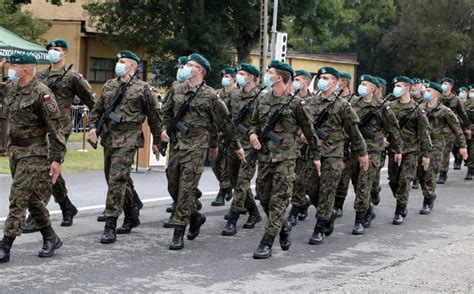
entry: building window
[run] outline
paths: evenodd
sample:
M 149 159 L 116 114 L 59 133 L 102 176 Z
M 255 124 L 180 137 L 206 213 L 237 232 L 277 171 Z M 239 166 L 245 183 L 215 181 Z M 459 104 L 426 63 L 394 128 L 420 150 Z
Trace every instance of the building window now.
M 92 57 L 90 63 L 89 81 L 93 83 L 104 83 L 108 80 L 114 78 L 115 61 L 114 59 L 96 58 Z

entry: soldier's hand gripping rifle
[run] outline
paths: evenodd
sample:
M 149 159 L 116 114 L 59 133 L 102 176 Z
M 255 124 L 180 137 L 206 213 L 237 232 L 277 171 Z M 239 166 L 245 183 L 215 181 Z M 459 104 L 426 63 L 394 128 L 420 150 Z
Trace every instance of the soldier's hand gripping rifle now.
M 70 69 L 72 68 L 73 64 L 71 64 L 64 72 L 64 73 L 53 81 L 52 80 L 49 84 L 48 82 L 48 88 L 53 92 L 55 91 L 58 85 L 62 80 Z
M 204 80 L 198 87 L 195 92 L 191 91 L 188 92 L 184 95 L 189 97 L 180 107 L 178 111 L 170 123 L 166 130 L 168 136 L 169 136 L 171 145 L 177 143 L 176 133 L 178 129 L 182 134 L 186 136 L 190 130 L 181 122 L 182 119 L 189 109 L 190 105 L 192 101 L 197 95 L 200 90 L 205 83 Z M 161 139 L 157 146 L 159 151 L 162 156 L 166 156 L 166 151 L 168 143 L 162 140 Z
M 374 139 L 375 135 L 373 131 L 368 127 L 369 124 L 373 119 L 381 108 L 391 99 L 391 95 L 388 95 L 386 99 L 378 106 L 369 110 L 361 119 L 359 123 L 358 122 L 358 127 L 360 131 L 364 138 L 365 139 Z
M 252 106 L 254 102 L 260 94 L 266 87 L 263 87 L 253 96 L 251 98 L 245 106 L 240 110 L 238 115 L 236 119 L 234 120 L 234 124 L 242 135 L 247 135 L 249 130 L 249 128 L 244 125 L 243 122 L 244 120 L 250 112 Z
M 106 110 L 101 116 L 98 121 L 96 125 L 96 130 L 97 138 L 102 137 L 108 134 L 109 130 L 107 126 L 111 120 L 116 123 L 120 123 L 124 120 L 120 115 L 114 112 L 115 108 L 120 104 L 128 87 L 132 81 L 138 73 L 138 69 L 130 78 L 127 83 L 122 83 L 112 97 L 110 106 Z M 92 142 L 89 138 L 88 140 L 89 144 L 95 149 L 97 149 L 97 142 Z
M 269 151 L 266 145 L 269 140 L 270 140 L 278 144 L 283 144 L 283 138 L 273 131 L 274 128 L 283 115 L 283 113 L 299 92 L 298 89 L 290 98 L 289 100 L 273 113 L 270 119 L 259 137 L 259 140 L 261 144 L 260 152 L 263 154 L 268 154 Z M 252 167 L 256 167 L 257 153 L 257 149 L 252 148 L 248 155 L 246 156 L 246 160 L 248 164 Z
M 328 135 L 321 127 L 328 118 L 331 110 L 339 98 L 342 92 L 342 90 L 331 103 L 325 108 L 321 111 L 316 120 L 314 124 L 314 128 L 316 131 L 318 137 L 322 140 L 327 141 L 328 137 Z

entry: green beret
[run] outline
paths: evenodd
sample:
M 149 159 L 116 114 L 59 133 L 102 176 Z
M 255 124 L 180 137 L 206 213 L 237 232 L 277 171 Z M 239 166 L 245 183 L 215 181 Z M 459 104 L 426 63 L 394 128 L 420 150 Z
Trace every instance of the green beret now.
M 376 78 L 378 81 L 380 85 L 380 86 L 378 87 L 383 86 L 387 84 L 386 80 L 380 77 L 376 77 Z
M 289 72 L 293 78 L 294 74 L 294 71 L 292 67 L 286 63 L 284 63 L 278 60 L 273 60 L 269 63 L 268 68 L 275 68 L 280 70 Z
M 295 77 L 299 76 L 303 76 L 306 77 L 311 80 L 312 79 L 311 75 L 308 71 L 302 70 L 296 70 L 294 75 Z
M 37 60 L 36 59 L 33 55 L 21 53 L 16 53 L 9 56 L 9 60 L 10 64 L 37 64 Z
M 454 84 L 454 79 L 449 77 L 445 77 L 440 81 L 443 82 L 448 82 Z
M 323 67 L 319 69 L 317 73 L 317 77 L 319 80 L 320 75 L 325 74 L 330 74 L 336 77 L 337 78 L 341 77 L 340 76 L 339 72 L 334 68 L 332 67 Z
M 413 78 L 412 81 L 413 79 L 413 84 L 418 84 L 422 83 L 422 80 L 419 78 Z
M 442 90 L 441 84 L 433 82 L 431 82 L 428 84 L 428 88 L 431 88 L 437 91 L 441 94 L 443 93 L 443 88 Z
M 343 71 L 340 71 L 339 74 L 340 78 L 343 79 L 351 80 L 352 78 L 351 74 L 347 72 Z
M 404 76 L 399 76 L 395 78 L 394 77 L 393 82 L 394 84 L 400 82 L 404 82 L 409 84 L 413 84 L 413 80 L 408 77 Z
M 474 84 L 471 84 L 468 86 L 470 90 L 474 89 Z
M 461 87 L 460 86 L 459 91 L 464 91 L 468 92 L 469 91 L 467 87 Z
M 121 51 L 117 54 L 116 59 L 118 60 L 122 58 L 128 58 L 134 60 L 138 63 L 140 63 L 140 58 L 136 54 L 131 51 L 125 50 L 126 51 Z
M 425 84 L 429 84 L 430 82 L 431 81 L 427 79 L 423 79 L 422 82 Z
M 362 75 L 360 79 L 360 82 L 365 81 L 369 82 L 376 86 L 376 87 L 380 87 L 380 84 L 377 78 L 373 76 L 369 75 Z
M 260 75 L 260 71 L 252 64 L 244 63 L 240 63 L 242 64 L 237 65 L 235 69 L 237 71 L 242 70 L 251 74 L 255 76 L 255 77 L 259 77 Z
M 177 58 L 177 63 L 175 67 L 176 68 L 178 68 L 180 66 L 184 66 L 187 62 L 187 56 L 181 56 Z
M 225 68 L 220 72 L 221 76 L 224 76 L 225 74 L 229 74 L 233 76 L 237 75 L 236 74 L 236 73 L 235 69 L 231 67 L 226 67 L 228 68 Z
M 187 59 L 187 61 L 194 61 L 201 65 L 207 72 L 207 73 L 211 72 L 211 66 L 209 62 L 206 58 L 201 55 L 197 53 L 192 53 L 194 54 L 189 55 Z
M 66 49 L 68 49 L 68 44 L 66 40 L 57 38 L 59 39 L 54 39 L 49 42 L 46 46 L 47 51 L 48 50 L 52 47 L 60 47 Z

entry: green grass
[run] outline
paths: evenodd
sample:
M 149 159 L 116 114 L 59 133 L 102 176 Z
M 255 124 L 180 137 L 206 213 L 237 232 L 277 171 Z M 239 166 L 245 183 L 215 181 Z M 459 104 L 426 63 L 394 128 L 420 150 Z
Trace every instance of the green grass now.
M 68 141 L 69 142 L 73 143 L 82 142 L 83 137 L 83 133 L 82 132 L 80 133 L 72 133 L 69 138 Z M 86 139 L 88 138 L 88 134 L 86 132 Z M 86 143 L 87 145 L 87 142 Z

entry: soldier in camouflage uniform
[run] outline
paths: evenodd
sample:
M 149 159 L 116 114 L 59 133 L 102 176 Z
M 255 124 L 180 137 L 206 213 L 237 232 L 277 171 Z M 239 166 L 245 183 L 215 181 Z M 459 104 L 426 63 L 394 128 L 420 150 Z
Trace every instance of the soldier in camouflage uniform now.
M 90 109 L 94 107 L 95 94 L 87 81 L 83 78 L 81 74 L 71 69 L 66 73 L 66 68 L 65 61 L 68 51 L 68 43 L 62 39 L 53 39 L 46 46 L 51 66 L 37 72 L 36 78 L 52 90 L 56 98 L 61 116 L 61 123 L 64 128 L 63 132 L 67 142 L 72 130 L 72 124 L 70 116 L 71 105 L 75 96 L 79 97 L 84 104 Z M 58 203 L 62 211 L 63 219 L 60 226 L 71 226 L 73 223 L 73 218 L 77 213 L 77 209 L 70 201 L 64 178 L 60 175 L 57 181 L 53 186 L 52 193 L 56 203 Z M 32 217 L 30 216 L 26 219 L 24 233 L 29 233 L 39 230 L 34 225 Z
M 9 57 L 11 66 L 8 73 L 11 84 L 0 84 L 0 102 L 4 105 L 10 126 L 8 134 L 9 142 L 8 150 L 11 173 L 13 179 L 9 199 L 10 203 L 8 215 L 4 225 L 4 236 L 0 243 L 0 263 L 10 261 L 10 250 L 15 238 L 21 235 L 25 220 L 26 210 L 29 210 L 43 237 L 43 247 L 37 256 L 42 257 L 51 257 L 57 249 L 63 244 L 52 228 L 48 210 L 46 206 L 51 194 L 51 190 L 59 175 L 66 148 L 59 108 L 52 92 L 35 78 L 36 70 L 36 60 L 32 55 L 20 54 L 14 54 Z M 0 64 L 0 72 L 6 62 L 4 58 Z
M 260 150 L 263 143 L 268 149 L 268 153 L 258 152 L 258 171 L 256 183 L 257 187 L 257 193 L 260 197 L 260 202 L 268 218 L 265 228 L 265 233 L 258 247 L 253 256 L 256 260 L 271 257 L 273 244 L 276 234 L 280 235 L 280 245 L 283 250 L 289 250 L 291 243 L 290 236 L 291 226 L 284 217 L 285 211 L 289 203 L 289 199 L 293 193 L 293 186 L 295 179 L 296 160 L 299 155 L 299 143 L 301 131 L 308 142 L 308 157 L 318 174 L 320 166 L 319 141 L 315 135 L 309 114 L 306 109 L 305 101 L 299 97 L 295 97 L 283 112 L 283 114 L 272 130 L 278 137 L 282 138 L 281 143 L 270 140 L 260 143 L 259 138 L 275 112 L 281 109 L 282 105 L 289 103 L 290 95 L 287 86 L 291 80 L 294 73 L 292 68 L 288 64 L 274 60 L 269 63 L 269 68 L 264 77 L 264 85 L 271 90 L 258 100 L 252 118 L 249 134 L 251 144 L 256 150 Z
M 411 86 L 410 93 L 412 99 L 418 104 L 422 103 L 423 101 L 423 94 L 421 90 L 423 84 L 420 78 L 413 78 L 413 85 Z M 418 177 L 415 177 L 415 178 L 412 184 L 412 189 L 418 189 L 419 187 L 419 182 Z
M 376 217 L 373 211 L 373 204 L 370 203 L 372 186 L 379 168 L 381 153 L 385 150 L 384 141 L 386 135 L 392 149 L 395 153 L 395 161 L 399 166 L 402 160 L 401 147 L 402 143 L 400 130 L 397 119 L 387 102 L 374 98 L 380 84 L 376 77 L 368 75 L 363 75 L 358 89 L 359 98 L 352 103 L 354 110 L 361 120 L 359 128 L 366 142 L 369 159 L 369 167 L 367 171 L 361 170 L 358 164 L 358 160 L 352 154 L 352 180 L 356 194 L 354 208 L 356 212 L 355 223 L 352 234 L 361 236 L 364 232 L 364 228 L 369 228 L 372 220 Z
M 105 83 L 100 96 L 92 111 L 89 126 L 89 137 L 92 142 L 97 142 L 97 135 L 101 135 L 101 144 L 104 148 L 104 171 L 108 188 L 105 214 L 107 219 L 101 240 L 103 244 L 115 243 L 117 234 L 125 234 L 130 232 L 132 228 L 140 225 L 138 204 L 133 199 L 133 182 L 130 176 L 130 171 L 137 148 L 143 147 L 144 139 L 141 126 L 146 117 L 153 136 L 154 153 L 158 156 L 156 145 L 159 141 L 161 125 L 161 119 L 159 113 L 159 105 L 157 99 L 153 96 L 147 83 L 136 79 L 129 81 L 136 71 L 140 58 L 134 53 L 130 51 L 120 51 L 117 56 L 115 71 L 117 78 L 109 80 Z M 119 121 L 110 119 L 106 124 L 109 130 L 108 134 L 95 134 L 98 121 L 111 104 L 111 100 L 122 84 L 130 82 L 120 103 L 113 111 L 120 119 Z M 125 217 L 122 226 L 116 230 L 116 222 L 123 209 Z
M 296 174 L 296 178 L 294 186 L 293 194 L 291 198 L 291 208 L 288 214 L 287 220 L 292 226 L 296 225 L 298 220 L 305 220 L 307 216 L 309 207 L 311 203 L 309 199 L 306 195 L 308 182 L 307 184 L 305 181 L 306 166 L 308 165 L 308 161 L 305 157 L 306 149 L 306 145 L 300 138 L 299 143 L 300 155 L 297 159 L 295 172 Z M 293 84 L 293 88 L 298 91 L 299 89 L 298 96 L 305 100 L 311 96 L 311 93 L 308 88 L 312 78 L 310 73 L 304 70 L 296 70 Z M 311 170 L 315 168 L 310 163 L 309 167 Z
M 185 82 L 180 85 L 169 98 L 163 110 L 164 118 L 161 136 L 162 141 L 168 142 L 173 134 L 167 134 L 167 128 L 181 107 L 191 96 L 195 95 L 188 110 L 180 122 L 189 129 L 188 135 L 184 135 L 180 131 L 176 131 L 176 141 L 170 147 L 169 163 L 166 172 L 168 180 L 168 191 L 176 203 L 176 211 L 173 217 L 174 229 L 173 239 L 169 246 L 169 250 L 181 250 L 184 246 L 183 239 L 186 227 L 189 223 L 188 240 L 193 240 L 199 235 L 200 229 L 206 220 L 205 216 L 196 210 L 194 198 L 194 192 L 198 184 L 203 171 L 203 158 L 209 143 L 209 129 L 216 124 L 230 143 L 230 148 L 233 148 L 240 159 L 244 159 L 244 152 L 240 144 L 237 131 L 233 125 L 226 107 L 218 98 L 215 90 L 205 84 L 204 78 L 211 69 L 209 62 L 201 55 L 195 53 L 188 56 L 187 64 L 183 69 Z
M 312 202 L 317 208 L 317 212 L 316 216 L 317 220 L 313 233 L 308 244 L 315 245 L 323 243 L 323 234 L 327 236 L 332 234 L 334 227 L 335 214 L 333 210 L 336 193 L 336 188 L 339 183 L 342 171 L 344 167 L 343 159 L 344 155 L 344 142 L 346 138 L 346 133 L 350 140 L 350 145 L 351 151 L 357 159 L 363 170 L 368 170 L 368 160 L 366 144 L 357 126 L 359 119 L 348 101 L 340 98 L 335 94 L 334 89 L 339 77 L 339 72 L 335 69 L 331 67 L 324 67 L 319 69 L 317 73 L 318 81 L 317 85 L 320 92 L 306 101 L 309 110 L 315 123 L 323 111 L 328 111 L 327 119 L 315 126 L 316 130 L 321 141 L 321 176 L 314 173 L 310 174 L 309 182 L 311 186 L 308 194 Z
M 392 94 L 399 99 L 390 103 L 390 107 L 393 111 L 398 119 L 403 138 L 402 155 L 403 157 L 400 165 L 395 155 L 397 151 L 391 144 L 389 147 L 389 163 L 388 167 L 389 179 L 389 185 L 397 202 L 393 222 L 394 225 L 401 225 L 407 215 L 407 209 L 410 187 L 410 185 L 416 176 L 419 156 L 421 158 L 420 165 L 424 170 L 428 169 L 430 163 L 431 141 L 428 133 L 429 129 L 429 124 L 425 114 L 411 98 L 410 93 L 410 87 L 413 82 L 409 77 L 401 76 L 394 79 L 395 86 Z
M 470 122 L 463 108 L 462 104 L 459 99 L 452 91 L 454 84 L 454 80 L 448 77 L 442 78 L 443 95 L 442 99 L 444 105 L 450 108 L 456 115 L 461 125 L 461 127 L 465 132 L 469 140 L 471 137 Z M 458 154 L 458 146 L 455 146 L 454 141 L 455 140 L 454 135 L 448 127 L 444 127 L 444 137 L 446 141 L 445 148 L 443 155 L 442 165 L 437 183 L 440 184 L 444 184 L 447 179 L 447 175 L 449 168 L 450 153 L 452 152 L 455 156 L 454 169 L 461 169 L 461 165 L 462 161 Z
M 216 158 L 211 162 L 212 169 L 219 183 L 220 188 L 215 200 L 210 204 L 213 206 L 221 206 L 225 205 L 225 200 L 229 201 L 232 196 L 232 187 L 229 174 L 228 165 L 228 146 L 227 141 L 224 140 L 221 134 L 218 134 L 219 149 Z M 228 109 L 229 107 L 232 93 L 236 88 L 236 73 L 234 68 L 226 68 L 221 71 L 222 81 L 221 81 L 223 88 L 217 90 L 217 95 L 225 104 Z
M 250 187 L 251 181 L 255 174 L 256 169 L 245 162 L 241 162 L 236 155 L 229 154 L 228 159 L 228 168 L 230 179 L 235 190 L 229 214 L 228 220 L 222 233 L 223 237 L 237 234 L 236 224 L 240 215 L 249 212 L 249 218 L 242 228 L 251 229 L 255 228 L 256 223 L 260 222 L 261 218 Z M 251 64 L 243 63 L 236 66 L 237 74 L 237 80 L 240 88 L 233 91 L 230 98 L 228 107 L 232 121 L 237 124 L 236 119 L 241 121 L 236 126 L 240 135 L 240 141 L 246 153 L 250 152 L 252 146 L 249 141 L 248 135 L 248 131 L 250 124 L 250 119 L 262 91 L 257 85 L 257 80 L 260 74 L 259 70 Z M 240 112 L 249 104 L 248 111 L 243 117 L 239 119 Z
M 469 85 L 469 90 L 468 95 L 465 102 L 464 103 L 464 108 L 469 119 L 471 123 L 471 133 L 474 132 L 474 84 Z M 471 180 L 474 175 L 474 138 L 473 140 L 471 136 L 470 141 L 468 138 L 468 152 L 469 156 L 468 157 L 467 164 L 468 170 L 466 175 L 465 180 Z
M 0 105 L 0 156 L 4 156 L 6 154 L 7 148 L 7 136 L 8 120 L 6 116 L 6 113 L 5 108 L 1 102 Z
M 423 192 L 424 199 L 422 208 L 419 214 L 429 214 L 433 208 L 434 202 L 436 198 L 436 177 L 439 172 L 440 164 L 442 163 L 443 151 L 445 142 L 444 138 L 443 129 L 447 126 L 455 136 L 457 145 L 460 146 L 460 155 L 466 159 L 467 157 L 467 150 L 463 132 L 460 127 L 458 119 L 451 109 L 442 104 L 441 97 L 443 91 L 439 83 L 430 82 L 424 94 L 424 102 L 421 106 L 427 115 L 430 125 L 430 136 L 432 143 L 431 159 L 429 167 L 427 171 L 423 170 L 420 163 L 418 170 L 418 176 Z

